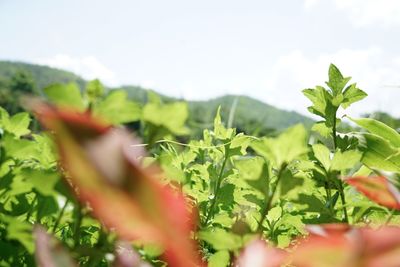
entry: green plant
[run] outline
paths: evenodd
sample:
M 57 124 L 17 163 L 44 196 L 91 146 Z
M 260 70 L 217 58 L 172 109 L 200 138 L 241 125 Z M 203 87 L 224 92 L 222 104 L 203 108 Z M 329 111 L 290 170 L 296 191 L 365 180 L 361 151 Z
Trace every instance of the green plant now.
M 336 66 L 330 65 L 328 88 L 320 86 L 302 91 L 313 102 L 309 110 L 323 119 L 312 127 L 312 139 L 303 125 L 296 125 L 278 133 L 273 137 L 255 137 L 244 134 L 224 125 L 218 109 L 212 130 L 204 129 L 202 139 L 183 143 L 173 140 L 173 136 L 188 135 L 189 129 L 184 125 L 188 115 L 185 103 L 164 103 L 153 95 L 145 106 L 127 100 L 125 91 L 106 91 L 99 81 L 91 81 L 82 92 L 75 84 L 49 86 L 43 90 L 50 104 L 40 101 L 29 104 L 35 115 L 49 131 L 36 133 L 29 128 L 31 119 L 28 113 L 11 114 L 0 108 L 0 266 L 27 266 L 51 264 L 55 266 L 110 266 L 145 266 L 149 264 L 157 266 L 202 266 L 207 262 L 209 266 L 304 266 L 397 266 L 400 260 L 397 251 L 400 246 L 400 193 L 397 187 L 400 168 L 400 136 L 393 128 L 373 119 L 347 117 L 361 128 L 340 134 L 337 112 L 367 95 L 354 84 L 346 86 L 351 78 L 344 78 Z M 138 131 L 145 143 L 128 133 L 124 123 L 141 122 Z M 146 155 L 143 147 L 147 144 L 151 153 Z

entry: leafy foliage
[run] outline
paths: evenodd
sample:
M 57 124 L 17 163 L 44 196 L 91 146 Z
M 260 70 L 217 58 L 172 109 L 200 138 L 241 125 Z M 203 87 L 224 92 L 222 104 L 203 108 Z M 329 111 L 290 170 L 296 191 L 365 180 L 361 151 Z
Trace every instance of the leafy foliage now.
M 341 119 L 337 118 L 338 108 L 346 108 L 367 95 L 354 84 L 347 85 L 350 79 L 343 76 L 336 66 L 331 65 L 328 74 L 327 88 L 320 86 L 302 91 L 313 102 L 309 110 L 323 119 L 311 128 L 321 135 L 310 135 L 304 125 L 296 125 L 269 136 L 255 137 L 232 128 L 232 122 L 224 123 L 223 108 L 218 108 L 211 129 L 204 129 L 199 139 L 181 143 L 180 137 L 189 134 L 191 130 L 186 124 L 190 115 L 184 102 L 165 102 L 158 95 L 150 94 L 145 104 L 129 100 L 126 91 L 115 90 L 109 91 L 96 79 L 84 87 L 72 83 L 47 86 L 43 91 L 48 102 L 35 101 L 30 104 L 34 114 L 48 131 L 40 132 L 33 128 L 30 114 L 23 112 L 10 115 L 7 109 L 0 108 L 0 266 L 73 266 L 77 264 L 84 266 L 204 266 L 233 266 L 398 266 L 398 257 L 400 224 L 398 178 L 400 170 L 400 138 L 397 132 L 385 124 L 369 118 L 352 119 L 362 130 L 340 133 Z M 124 125 L 138 123 L 137 132 L 143 141 L 129 133 Z M 150 153 L 143 151 L 146 144 Z

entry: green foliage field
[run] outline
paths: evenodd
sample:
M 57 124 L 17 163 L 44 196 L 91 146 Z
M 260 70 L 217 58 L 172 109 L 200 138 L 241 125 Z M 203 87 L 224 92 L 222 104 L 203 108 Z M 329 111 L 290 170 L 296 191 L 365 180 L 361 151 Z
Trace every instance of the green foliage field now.
M 216 107 L 211 127 L 203 127 L 201 136 L 185 141 L 190 132 L 191 109 L 202 110 L 200 103 L 189 105 L 180 101 L 168 101 L 153 93 L 148 94 L 145 102 L 131 101 L 126 90 L 108 90 L 97 80 L 82 84 L 69 83 L 48 85 L 42 91 L 44 100 L 30 100 L 27 105 L 32 112 L 11 113 L 2 107 L 0 112 L 0 266 L 148 266 L 200 266 L 204 263 L 213 267 L 234 266 L 255 267 L 248 258 L 258 259 L 259 266 L 398 266 L 400 238 L 387 240 L 378 236 L 396 236 L 400 231 L 400 194 L 398 190 L 400 167 L 400 134 L 384 123 L 371 118 L 338 117 L 337 112 L 368 96 L 338 70 L 336 66 L 330 65 L 326 85 L 302 90 L 311 103 L 309 111 L 321 119 L 311 126 L 309 120 L 293 113 L 284 115 L 295 117 L 271 136 L 257 128 L 258 121 L 247 122 L 242 117 L 253 101 L 244 97 L 237 98 L 237 119 L 251 125 L 258 136 L 236 129 L 237 124 L 229 122 L 229 111 L 217 101 L 209 104 Z M 344 121 L 357 125 L 357 130 L 341 133 L 340 126 Z M 34 115 L 49 131 L 38 131 L 31 126 Z M 135 126 L 135 135 L 127 134 L 126 125 Z M 226 97 L 221 103 L 231 103 L 232 97 Z M 286 127 L 298 120 L 305 123 Z M 254 242 L 260 242 L 261 249 L 253 247 Z M 121 247 L 130 252 L 129 257 L 121 251 Z M 350 237 L 358 242 L 349 242 Z M 121 264 L 128 259 L 128 265 Z

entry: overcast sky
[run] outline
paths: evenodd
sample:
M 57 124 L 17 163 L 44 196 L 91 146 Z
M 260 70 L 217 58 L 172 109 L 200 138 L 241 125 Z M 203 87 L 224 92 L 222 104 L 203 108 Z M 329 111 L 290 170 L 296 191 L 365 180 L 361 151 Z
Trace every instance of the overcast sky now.
M 381 109 L 400 117 L 400 79 L 400 0 L 247 0 L 180 0 L 133 0 L 129 1 L 71 0 L 60 1 L 50 0 L 25 1 L 21 0 L 0 0 L 0 59 L 15 60 L 44 64 L 72 71 L 88 79 L 99 78 L 107 85 L 133 84 L 151 88 L 168 95 L 193 99 L 206 99 L 225 94 L 245 94 L 282 108 L 298 111 L 305 114 L 308 101 L 301 94 L 302 89 L 324 83 L 327 78 L 327 70 L 330 62 L 336 64 L 344 75 L 352 76 L 354 81 L 369 94 L 368 98 L 347 111 L 350 115 Z

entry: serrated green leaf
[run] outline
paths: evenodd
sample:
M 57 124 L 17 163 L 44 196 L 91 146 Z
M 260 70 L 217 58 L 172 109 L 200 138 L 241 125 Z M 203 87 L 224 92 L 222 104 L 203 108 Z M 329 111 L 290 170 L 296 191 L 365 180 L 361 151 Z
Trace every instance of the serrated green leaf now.
M 332 129 L 326 126 L 325 122 L 317 122 L 312 126 L 311 130 L 316 132 L 320 134 L 321 136 L 325 137 L 329 137 L 332 133 Z
M 223 140 L 229 140 L 234 137 L 235 133 L 235 130 L 231 128 L 229 128 L 227 129 L 223 124 L 221 120 L 221 116 L 220 113 L 221 107 L 219 106 L 217 110 L 216 117 L 215 115 L 214 122 L 214 128 L 213 132 L 216 139 Z
M 25 169 L 19 174 L 24 177 L 25 181 L 33 186 L 38 192 L 44 196 L 52 196 L 56 197 L 58 195 L 54 188 L 56 184 L 59 180 L 60 178 L 58 173 L 56 172 L 51 171 L 35 170 L 29 169 Z
M 342 152 L 340 151 L 336 151 L 334 155 L 331 163 L 330 170 L 335 170 L 339 171 L 353 168 L 354 166 L 360 162 L 362 155 L 361 153 L 355 150 L 349 150 L 347 151 Z
M 258 154 L 262 156 L 267 160 L 273 163 L 275 167 L 280 168 L 283 164 L 287 164 L 308 151 L 307 144 L 306 146 L 307 133 L 303 125 L 299 124 L 288 129 L 276 138 L 264 138 L 259 141 L 251 143 L 251 146 Z
M 241 237 L 235 234 L 228 232 L 227 231 L 220 228 L 215 228 L 213 229 L 201 231 L 198 234 L 198 238 L 204 241 L 205 241 L 214 247 L 214 249 L 219 250 L 226 250 L 233 251 L 241 248 L 242 246 L 242 242 Z
M 343 93 L 344 98 L 342 102 L 341 101 L 341 106 L 345 109 L 351 105 L 351 104 L 359 101 L 365 98 L 367 95 L 365 92 L 360 89 L 356 87 L 356 84 L 352 84 L 346 88 Z
M 328 75 L 329 76 L 329 80 L 326 84 L 330 87 L 334 96 L 340 94 L 345 86 L 351 78 L 352 77 L 343 77 L 343 76 L 339 70 L 334 64 L 330 64 Z
M 274 207 L 268 211 L 267 218 L 270 222 L 274 222 L 279 220 L 281 218 L 282 214 L 282 208 L 278 206 L 276 207 Z
M 330 151 L 325 145 L 319 144 L 315 144 L 311 146 L 313 147 L 312 148 L 314 155 L 316 158 L 328 172 L 329 168 L 330 169 L 331 164 L 331 160 L 330 156 L 331 152 Z
M 35 151 L 36 149 L 35 143 L 33 141 L 22 139 L 16 139 L 14 138 L 10 135 L 6 134 L 3 139 L 3 146 L 6 152 L 6 156 L 9 157 L 14 158 L 18 160 L 26 160 L 34 158 L 36 153 Z
M 59 84 L 51 85 L 43 89 L 46 96 L 51 102 L 62 107 L 73 108 L 79 111 L 84 111 L 85 107 L 79 87 L 74 83 L 70 83 L 65 85 Z
M 308 108 L 309 111 L 314 114 L 322 117 L 325 118 L 326 113 L 326 109 L 329 101 L 331 100 L 331 96 L 329 94 L 326 90 L 326 89 L 320 86 L 316 86 L 316 88 L 314 89 L 306 89 L 302 91 L 305 96 L 311 101 L 313 105 Z
M 8 222 L 7 231 L 7 239 L 14 240 L 16 240 L 22 244 L 31 255 L 34 251 L 34 242 L 32 233 L 33 225 L 27 222 L 17 220 L 16 218 L 10 217 L 5 217 L 5 216 L 1 219 Z
M 26 135 L 30 133 L 29 126 L 31 120 L 29 114 L 25 112 L 21 112 L 21 113 L 16 114 L 10 118 L 9 117 L 8 123 L 7 123 L 5 128 L 8 132 L 13 134 L 14 135 L 18 138 L 24 135 Z
M 174 102 L 176 103 L 161 104 L 149 103 L 144 106 L 142 114 L 142 118 L 145 122 L 149 122 L 157 126 L 162 126 L 164 127 L 174 134 L 179 135 L 185 135 L 189 133 L 189 129 L 184 125 L 188 117 L 188 110 L 187 103 L 183 102 Z
M 271 171 L 269 167 L 263 158 L 259 157 L 255 157 L 251 158 L 248 158 L 235 161 L 235 166 L 239 173 L 239 177 L 247 182 L 250 186 L 259 191 L 266 197 L 268 196 L 269 192 L 269 180 L 271 175 Z
M 110 123 L 116 125 L 140 120 L 141 115 L 141 111 L 140 107 L 137 103 L 127 100 L 127 92 L 122 90 L 114 90 L 108 94 L 104 100 L 100 101 L 93 106 L 93 114 L 105 120 Z

